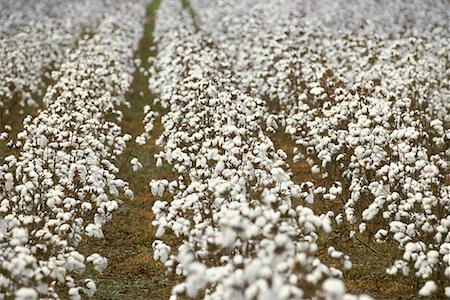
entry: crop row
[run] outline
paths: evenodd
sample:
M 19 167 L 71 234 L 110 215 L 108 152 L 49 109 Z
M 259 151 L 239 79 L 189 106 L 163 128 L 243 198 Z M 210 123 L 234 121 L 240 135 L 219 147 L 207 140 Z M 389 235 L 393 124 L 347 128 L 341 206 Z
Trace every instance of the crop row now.
M 45 1 L 17 1 L 2 4 L 2 14 L 0 20 L 2 27 L 0 38 L 0 126 L 5 125 L 5 119 L 12 109 L 16 109 L 16 111 L 27 106 L 37 106 L 37 98 L 45 92 L 45 86 L 52 82 L 51 71 L 57 69 L 66 60 L 66 56 L 69 50 L 76 47 L 76 43 L 83 35 L 92 33 L 106 13 L 111 10 L 114 6 L 112 1 L 91 1 L 81 0 L 73 1 L 47 0 Z
M 419 293 L 426 297 L 437 292 L 450 298 L 450 216 L 450 76 L 448 3 L 441 1 L 414 1 L 406 5 L 400 1 L 379 1 L 374 5 L 361 1 L 346 3 L 287 1 L 264 2 L 242 1 L 237 6 L 224 1 L 207 2 L 194 0 L 192 4 L 199 28 L 209 34 L 217 47 L 225 52 L 234 73 L 239 78 L 238 87 L 252 96 L 265 99 L 276 109 L 265 117 L 268 130 L 275 131 L 278 122 L 298 145 L 293 155 L 295 161 L 307 160 L 313 173 L 320 173 L 327 179 L 326 190 L 319 186 L 314 187 L 315 200 L 329 203 L 337 224 L 346 225 L 351 237 L 361 234 L 380 242 L 396 244 L 402 252 L 386 272 L 419 278 L 425 283 Z
M 150 185 L 153 196 L 163 198 L 155 202 L 153 209 L 158 240 L 153 243 L 154 258 L 163 262 L 167 269 L 185 277 L 184 281 L 173 288 L 171 297 L 185 296 L 196 298 L 203 292 L 206 299 L 299 299 L 321 297 L 333 299 L 344 297 L 352 299 L 357 297 L 346 294 L 344 283 L 339 278 L 342 274 L 341 270 L 324 265 L 317 256 L 317 241 L 319 234 L 331 231 L 330 220 L 327 215 L 316 215 L 310 208 L 295 204 L 297 198 L 308 197 L 307 189 L 292 182 L 284 151 L 276 148 L 262 126 L 267 109 L 264 100 L 251 97 L 234 88 L 236 84 L 229 61 L 208 36 L 197 30 L 192 18 L 179 1 L 164 0 L 157 13 L 154 36 L 158 46 L 158 54 L 151 69 L 150 88 L 159 94 L 157 101 L 170 110 L 161 118 L 164 130 L 156 143 L 164 149 L 155 156 L 159 164 L 168 163 L 177 175 L 171 179 L 151 180 Z M 352 267 L 348 257 L 330 246 L 328 253 L 346 268 Z M 171 233 L 180 238 L 180 244 L 170 244 Z
M 91 36 L 79 41 L 77 48 L 69 52 L 58 71 L 51 73 L 56 83 L 49 87 L 44 98 L 45 107 L 34 117 L 25 117 L 23 131 L 18 134 L 21 153 L 2 158 L 0 176 L 0 298 L 35 299 L 43 297 L 58 298 L 58 293 L 68 290 L 71 299 L 81 299 L 81 293 L 92 297 L 97 287 L 92 279 L 81 277 L 92 262 L 94 269 L 101 272 L 107 265 L 107 259 L 96 253 L 82 253 L 76 250 L 84 236 L 103 238 L 102 225 L 109 220 L 123 198 L 134 198 L 127 182 L 117 178 L 118 169 L 115 165 L 117 158 L 123 151 L 131 136 L 122 134 L 120 126 L 115 123 L 121 119 L 121 113 L 115 107 L 126 102 L 124 95 L 131 83 L 134 70 L 133 53 L 143 32 L 145 1 L 123 1 L 111 4 L 115 13 L 104 17 Z

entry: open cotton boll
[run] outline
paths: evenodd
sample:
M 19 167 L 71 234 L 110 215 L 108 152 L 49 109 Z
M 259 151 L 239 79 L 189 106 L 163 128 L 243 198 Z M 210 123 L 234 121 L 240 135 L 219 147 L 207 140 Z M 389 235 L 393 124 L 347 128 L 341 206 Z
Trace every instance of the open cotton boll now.
M 423 296 L 428 297 L 435 293 L 437 289 L 437 286 L 435 282 L 430 280 L 431 281 L 427 281 L 424 285 L 419 291 L 419 295 Z
M 84 291 L 88 297 L 92 297 L 95 294 L 96 290 L 96 286 L 95 282 L 91 279 L 90 278 L 85 280 L 85 284 Z
M 445 287 L 445 296 L 449 298 L 450 298 L 450 287 Z
M 4 141 L 7 140 L 9 135 L 8 136 L 8 132 L 1 132 L 0 135 L 0 141 Z
M 102 229 L 100 224 L 88 224 L 85 229 L 86 231 L 86 235 L 90 237 L 101 238 L 103 238 L 104 237 Z
M 313 88 L 309 91 L 312 95 L 317 96 L 318 96 L 325 92 L 325 90 L 321 87 L 315 87 Z
M 320 172 L 320 167 L 316 165 L 314 165 L 313 167 L 312 165 L 311 172 L 314 174 L 319 174 Z
M 158 167 L 162 167 L 162 158 L 160 157 L 157 158 L 156 166 Z
M 23 228 L 16 227 L 12 229 L 12 238 L 10 242 L 11 247 L 12 246 L 15 246 L 26 243 L 28 240 L 28 231 L 24 228 Z
M 70 288 L 68 294 L 71 300 L 81 300 L 81 295 L 79 294 L 80 288 L 78 287 L 76 288 Z
M 34 300 L 38 298 L 38 294 L 37 291 L 31 288 L 27 288 L 23 287 L 19 289 L 18 289 L 15 294 L 15 298 L 19 300 Z
M 168 259 L 171 250 L 170 246 L 169 246 L 165 244 L 161 241 L 159 240 L 157 240 L 153 242 L 152 246 L 154 250 L 154 254 L 153 258 L 158 261 L 160 261 L 163 263 L 165 263 Z
M 125 197 L 126 197 L 130 200 L 133 200 L 134 198 L 134 194 L 132 190 L 130 189 L 126 189 L 124 193 Z
M 130 162 L 132 166 L 133 171 L 136 172 L 141 169 L 143 168 L 143 166 L 136 157 L 132 158 Z
M 322 285 L 325 295 L 325 299 L 331 300 L 335 300 L 340 299 L 345 295 L 346 291 L 345 285 L 344 284 L 341 280 L 332 278 L 329 278 L 324 281 Z
M 107 258 L 103 257 L 96 253 L 93 254 L 87 257 L 86 261 L 92 263 L 94 266 L 95 270 L 101 273 L 107 267 L 108 263 L 108 262 Z

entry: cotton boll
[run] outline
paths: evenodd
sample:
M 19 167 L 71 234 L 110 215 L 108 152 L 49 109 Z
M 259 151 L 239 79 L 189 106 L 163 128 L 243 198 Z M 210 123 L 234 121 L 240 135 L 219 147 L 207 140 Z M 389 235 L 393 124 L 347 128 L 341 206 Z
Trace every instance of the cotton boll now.
M 450 298 L 450 287 L 445 287 L 445 296 L 449 298 Z
M 419 295 L 426 297 L 428 297 L 435 293 L 437 289 L 437 286 L 435 282 L 433 281 L 427 281 L 424 285 L 419 291 Z
M 156 167 L 160 168 L 161 166 L 162 168 L 162 159 L 160 156 L 157 160 Z
M 136 144 L 137 144 L 141 146 L 145 145 L 147 141 L 145 137 L 143 136 L 138 136 L 138 138 L 137 136 L 135 140 Z
M 71 300 L 81 300 L 81 297 L 79 293 L 80 288 L 70 288 L 68 293 Z
M 94 266 L 95 270 L 101 273 L 106 268 L 108 264 L 108 260 L 104 257 L 101 256 L 96 253 L 95 253 L 91 255 L 85 260 L 88 262 L 92 262 Z
M 167 261 L 170 253 L 171 248 L 163 243 L 162 241 L 157 240 L 153 242 L 152 246 L 154 250 L 154 259 L 158 261 L 158 260 L 164 263 Z
M 88 224 L 85 229 L 86 231 L 86 235 L 91 237 L 102 238 L 104 237 L 103 232 L 101 229 L 101 228 L 100 224 Z
M 7 191 L 11 191 L 12 190 L 14 186 L 14 182 L 13 177 L 11 173 L 6 173 L 4 176 L 6 182 L 5 183 L 5 188 Z
M 361 223 L 359 226 L 359 232 L 362 233 L 365 231 L 366 231 L 366 226 L 367 228 L 366 223 Z
M 137 158 L 132 158 L 130 162 L 132 166 L 133 171 L 136 172 L 141 169 L 143 168 L 143 166 L 139 161 Z
M 37 291 L 31 288 L 28 288 L 22 287 L 15 292 L 15 298 L 19 300 L 34 300 L 38 298 L 38 294 Z
M 96 286 L 95 282 L 91 279 L 86 279 L 85 282 L 85 286 L 84 290 L 85 292 L 88 297 L 91 297 L 95 294 L 96 290 Z
M 19 245 L 27 242 L 28 238 L 28 233 L 26 229 L 17 227 L 12 229 L 12 238 L 10 242 L 10 245 L 13 246 Z
M 346 289 L 344 284 L 341 280 L 332 278 L 329 278 L 323 282 L 322 287 L 325 293 L 325 299 L 333 300 L 334 299 L 340 299 L 345 295 Z
M 325 92 L 325 90 L 321 87 L 315 87 L 313 88 L 309 91 L 312 95 L 317 96 L 318 96 Z
M 128 189 L 126 189 L 124 193 L 125 197 L 126 197 L 130 200 L 133 200 L 134 198 L 134 192 L 133 194 L 132 190 Z
M 7 132 L 1 132 L 0 135 L 0 141 L 4 141 L 8 139 L 8 135 L 9 136 Z
M 314 174 L 319 174 L 320 172 L 320 167 L 316 165 L 315 165 L 311 168 L 311 172 Z

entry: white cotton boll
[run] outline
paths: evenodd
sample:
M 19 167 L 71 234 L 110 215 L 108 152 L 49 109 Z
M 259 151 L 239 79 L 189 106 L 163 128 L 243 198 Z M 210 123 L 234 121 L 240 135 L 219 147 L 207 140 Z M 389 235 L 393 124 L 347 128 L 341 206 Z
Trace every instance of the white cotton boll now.
M 156 234 L 155 232 L 155 237 L 159 237 L 158 238 L 164 235 L 166 228 L 165 226 L 161 225 L 158 228 Z
M 162 168 L 162 159 L 160 156 L 157 160 L 156 167 L 160 168 L 161 166 Z
M 165 208 L 167 204 L 167 202 L 165 201 L 156 200 L 152 207 L 152 210 L 155 215 L 155 216 L 159 216 L 163 211 Z
M 151 192 L 152 196 L 156 196 L 158 192 L 158 188 L 159 182 L 154 180 L 153 180 L 149 183 L 151 190 Z
M 312 95 L 317 96 L 318 96 L 324 93 L 325 91 L 326 90 L 321 87 L 315 87 L 311 89 L 310 92 Z
M 449 298 L 450 298 L 450 287 L 445 287 L 445 296 Z
M 95 282 L 91 279 L 86 279 L 85 282 L 85 286 L 84 290 L 85 292 L 88 297 L 91 297 L 95 294 L 96 290 L 96 286 Z
M 338 214 L 335 218 L 336 223 L 339 225 L 343 222 L 344 218 L 343 218 L 342 214 Z
M 351 269 L 353 265 L 351 261 L 348 259 L 345 260 L 343 265 L 346 270 L 350 270 Z
M 297 163 L 300 162 L 301 158 L 302 160 L 302 156 L 299 154 L 295 154 L 297 155 L 294 155 L 293 159 L 293 163 Z
M 313 204 L 314 202 L 314 194 L 311 190 L 307 195 L 306 198 L 306 202 L 310 204 Z
M 11 191 L 12 190 L 14 186 L 14 182 L 13 175 L 10 173 L 8 173 L 4 175 L 5 181 L 6 181 L 5 184 L 5 188 L 7 191 Z
M 343 257 L 344 253 L 336 250 L 333 246 L 331 246 L 327 249 L 329 256 L 335 259 L 337 259 Z
M 262 198 L 263 202 L 267 205 L 271 205 L 271 204 L 276 202 L 277 201 L 277 197 L 275 195 L 271 194 L 266 194 L 265 196 L 264 194 L 263 200 Z
M 336 300 L 340 299 L 345 295 L 346 289 L 345 285 L 341 280 L 333 278 L 329 278 L 323 282 L 322 287 L 325 293 L 325 299 L 332 300 Z
M 162 197 L 164 193 L 165 190 L 165 186 L 164 185 L 160 183 L 158 186 L 157 195 L 157 196 Z
M 26 243 L 28 239 L 28 232 L 26 229 L 17 227 L 12 229 L 12 238 L 10 241 L 10 245 L 12 246 L 16 246 L 20 244 Z
M 141 169 L 143 168 L 143 166 L 136 157 L 134 158 L 132 158 L 130 162 L 132 166 L 132 170 L 135 172 L 136 172 Z
M 84 202 L 81 204 L 81 208 L 83 211 L 87 211 L 92 210 L 92 204 L 88 202 Z
M 158 260 L 164 263 L 168 260 L 171 249 L 170 246 L 167 245 L 162 242 L 163 241 L 156 240 L 152 245 L 154 250 L 154 254 L 153 256 L 154 260 L 158 261 Z
M 244 263 L 244 259 L 243 256 L 242 256 L 238 254 L 239 255 L 234 256 L 233 261 L 234 264 L 240 266 L 238 265 L 242 265 Z
M 134 198 L 134 194 L 131 189 L 126 189 L 124 193 L 125 197 L 130 200 L 133 200 Z
M 86 261 L 93 264 L 95 270 L 101 273 L 107 267 L 108 263 L 108 262 L 107 258 L 103 257 L 100 255 L 96 253 L 94 253 L 87 258 Z
M 217 164 L 216 165 L 215 169 L 215 173 L 220 174 L 225 168 L 225 164 L 223 160 L 219 160 Z
M 103 238 L 104 236 L 100 224 L 88 224 L 85 229 L 86 233 L 86 235 L 90 237 Z
M 397 274 L 398 272 L 398 268 L 394 266 L 393 266 L 391 267 L 390 267 L 386 269 L 386 273 L 389 275 L 393 275 L 392 276 Z
M 5 220 L 1 217 L 0 218 L 0 238 L 1 240 L 3 235 L 4 236 L 7 232 L 7 224 Z
M 145 137 L 141 135 L 141 136 L 136 137 L 135 141 L 137 145 L 138 145 L 142 146 L 146 144 L 147 141 Z
M 8 139 L 8 133 L 6 132 L 1 132 L 0 135 L 0 141 L 3 141 Z
M 388 234 L 388 231 L 383 229 L 379 229 L 375 235 L 375 239 L 380 242 L 384 240 Z
M 311 169 L 311 172 L 314 174 L 319 174 L 320 172 L 320 167 L 317 165 L 313 165 Z
M 300 197 L 300 189 L 298 185 L 293 185 L 291 188 L 291 196 L 294 198 L 296 198 Z
M 22 287 L 15 292 L 15 299 L 20 300 L 34 300 L 38 298 L 38 294 L 37 291 L 31 288 Z
M 173 296 L 175 295 L 184 293 L 186 289 L 184 283 L 180 283 L 182 284 L 178 284 L 172 289 L 172 293 L 173 295 L 171 296 L 171 300 L 172 299 L 179 299 L 176 296 L 173 298 L 172 297 Z
M 427 258 L 428 264 L 433 265 L 435 265 L 439 263 L 439 252 L 435 251 L 437 250 L 432 250 L 427 253 Z
M 44 147 L 46 146 L 48 142 L 48 138 L 46 136 L 42 135 L 41 137 L 40 135 L 39 142 L 40 147 Z
M 427 281 L 424 285 L 419 291 L 419 295 L 426 297 L 428 297 L 435 293 L 437 289 L 437 286 L 435 282 L 430 280 L 431 281 Z
M 81 300 L 81 297 L 79 293 L 80 288 L 78 287 L 76 288 L 70 288 L 68 293 L 71 300 Z
M 361 233 L 365 232 L 367 227 L 366 224 L 367 223 L 361 223 L 359 226 L 359 232 Z

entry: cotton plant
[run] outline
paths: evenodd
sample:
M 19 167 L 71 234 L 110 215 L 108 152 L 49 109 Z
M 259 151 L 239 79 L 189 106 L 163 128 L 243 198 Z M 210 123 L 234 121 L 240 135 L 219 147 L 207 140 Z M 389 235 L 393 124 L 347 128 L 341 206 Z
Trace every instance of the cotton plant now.
M 55 288 L 62 286 L 72 299 L 81 299 L 81 295 L 93 296 L 97 288 L 93 279 L 81 277 L 85 270 L 91 266 L 98 272 L 102 272 L 108 264 L 107 259 L 96 253 L 80 253 L 77 248 L 84 236 L 95 238 L 103 238 L 102 226 L 112 218 L 113 212 L 118 209 L 119 200 L 134 197 L 128 183 L 117 177 L 118 169 L 116 165 L 117 156 L 123 153 L 127 142 L 131 140 L 131 135 L 123 134 L 117 122 L 122 114 L 116 107 L 126 102 L 124 96 L 130 85 L 134 68 L 132 57 L 142 32 L 145 2 L 132 2 L 114 3 L 115 14 L 102 19 L 92 36 L 79 41 L 77 48 L 68 53 L 67 60 L 51 75 L 55 81 L 44 96 L 45 107 L 35 117 L 27 116 L 23 123 L 23 129 L 18 135 L 20 153 L 3 158 L 0 168 L 0 259 L 1 263 L 0 290 L 1 297 L 14 297 L 18 299 L 59 298 Z M 116 116 L 115 122 L 107 119 L 111 114 Z
M 373 199 L 369 206 L 362 208 L 361 220 L 370 221 L 378 216 L 390 222 L 389 229 L 380 229 L 375 237 L 381 241 L 389 231 L 402 249 L 407 241 L 425 237 L 436 230 L 431 219 L 447 218 L 448 202 L 448 184 L 446 180 L 448 172 L 448 160 L 445 151 L 448 147 L 445 141 L 445 131 L 438 119 L 430 123 L 436 125 L 436 130 L 423 121 L 430 117 L 424 114 L 408 110 L 412 104 L 411 99 L 399 99 L 394 95 L 380 89 L 376 98 L 367 97 L 367 92 L 371 89 L 369 84 L 365 89 L 365 101 L 360 100 L 353 105 L 342 97 L 342 109 L 339 103 L 317 112 L 325 114 L 325 118 L 317 118 L 314 112 L 308 111 L 312 118 L 307 121 L 302 111 L 303 117 L 296 117 L 289 122 L 298 119 L 305 128 L 297 127 L 297 142 L 304 148 L 304 155 L 318 158 L 323 171 L 333 183 L 337 179 L 350 182 L 344 197 L 349 197 L 344 207 L 346 220 L 352 224 L 358 223 L 357 211 L 361 211 L 361 200 Z M 445 266 L 445 260 L 436 256 L 436 260 L 426 260 L 420 265 L 414 257 L 411 261 L 409 254 L 406 260 L 413 264 L 417 277 L 427 278 Z M 335 186 L 331 186 L 328 194 L 324 194 L 324 198 L 334 200 L 342 194 L 342 188 L 336 190 Z M 442 234 L 438 234 L 440 241 L 434 240 L 431 249 L 440 247 L 442 240 Z M 409 274 L 409 268 L 403 263 L 404 276 Z M 421 201 L 425 194 L 432 199 L 425 202 Z M 355 121 L 345 119 L 354 116 L 359 116 Z M 388 272 L 395 274 L 398 266 Z M 312 124 L 317 124 L 317 129 L 311 130 Z M 336 90 L 336 95 L 343 95 L 342 91 Z M 329 131 L 336 125 L 337 131 Z M 336 170 L 340 170 L 341 174 L 335 174 Z M 306 132 L 307 136 L 299 135 Z M 365 231 L 365 225 L 360 231 Z M 333 170 L 333 174 L 326 171 Z
M 107 1 L 88 2 L 83 0 L 67 2 L 62 1 L 49 0 L 45 1 L 22 4 L 17 7 L 11 6 L 9 11 L 8 18 L 4 18 L 2 22 L 4 31 L 0 40 L 0 58 L 2 62 L 1 73 L 2 82 L 0 86 L 0 115 L 3 120 L 12 112 L 18 111 L 18 108 L 33 107 L 38 106 L 38 100 L 42 97 L 51 78 L 50 72 L 59 68 L 66 58 L 67 52 L 75 47 L 78 40 L 82 38 L 83 33 L 94 31 L 100 21 L 113 5 L 109 5 Z M 8 7 L 4 8 L 8 12 Z
M 403 253 L 386 272 L 430 280 L 418 294 L 426 296 L 445 291 L 445 271 L 448 265 L 447 240 L 449 139 L 448 72 L 448 4 L 415 1 L 408 6 L 396 1 L 382 1 L 370 7 L 363 2 L 356 2 L 349 5 L 336 1 L 242 1 L 238 2 L 192 0 L 191 5 L 195 12 L 194 23 L 175 2 L 166 1 L 155 34 L 160 50 L 149 86 L 160 95 L 160 102 L 171 110 L 168 128 L 173 128 L 181 114 L 172 112 L 179 106 L 188 106 L 193 96 L 189 90 L 200 86 L 207 90 L 212 83 L 201 83 L 195 74 L 202 72 L 213 77 L 215 86 L 230 91 L 229 85 L 252 97 L 264 99 L 268 109 L 263 110 L 263 123 L 266 131 L 275 132 L 281 127 L 298 145 L 294 158 L 295 162 L 306 160 L 314 173 L 322 176 L 328 182 L 325 186 L 303 183 L 301 195 L 306 201 L 332 201 L 335 211 L 327 215 L 334 216 L 336 224 L 349 224 L 351 236 L 364 234 L 380 242 L 395 242 Z M 176 143 L 162 137 L 158 142 L 171 148 L 171 155 L 180 155 L 177 162 L 169 161 L 180 174 L 191 168 L 190 151 L 198 151 L 193 134 L 182 128 L 175 141 L 182 140 L 188 151 L 175 149 Z M 168 17 L 178 10 L 180 22 L 168 22 Z M 214 171 L 224 170 L 226 163 L 219 159 Z M 195 167 L 208 164 L 209 159 L 196 160 Z M 191 113 L 193 123 L 202 120 Z M 422 34 L 428 30 L 435 32 L 434 36 Z M 221 57 L 220 63 L 214 64 L 214 57 Z M 188 186 L 184 183 L 176 183 L 184 189 Z M 206 173 L 196 171 L 197 178 Z M 178 62 L 176 66 L 166 63 L 170 61 Z M 195 133 L 201 139 L 204 133 Z M 158 159 L 162 160 L 165 154 L 161 153 Z M 179 228 L 188 228 L 184 222 Z M 414 22 L 408 18 L 415 14 Z M 189 38 L 181 38 L 189 32 Z
M 343 297 L 347 293 L 341 279 L 342 271 L 325 265 L 317 257 L 317 241 L 319 233 L 331 231 L 330 219 L 325 215 L 317 215 L 308 207 L 292 204 L 293 200 L 302 196 L 302 188 L 292 182 L 286 161 L 287 155 L 281 150 L 277 150 L 263 128 L 266 104 L 263 100 L 251 97 L 233 87 L 239 80 L 233 77 L 227 56 L 215 47 L 212 38 L 197 30 L 191 18 L 177 1 L 163 1 L 157 13 L 155 35 L 159 51 L 151 69 L 150 88 L 159 94 L 158 102 L 170 110 L 160 118 L 165 130 L 155 143 L 163 148 L 155 157 L 159 167 L 165 160 L 180 177 L 171 180 L 162 179 L 150 181 L 150 190 L 154 197 L 163 197 L 168 192 L 170 201 L 156 200 L 153 207 L 157 240 L 153 242 L 154 258 L 161 261 L 168 270 L 185 277 L 184 281 L 172 289 L 172 298 L 183 295 L 194 299 L 204 292 L 205 298 L 236 298 L 271 297 L 285 299 L 324 297 Z M 328 254 L 341 263 L 344 269 L 351 267 L 349 257 L 331 248 Z M 164 237 L 170 232 L 181 238 L 179 246 L 168 245 Z M 327 280 L 335 277 L 334 284 Z
M 139 145 L 144 145 L 147 143 L 151 136 L 151 132 L 153 131 L 155 122 L 158 117 L 159 117 L 159 113 L 151 110 L 150 106 L 147 104 L 144 108 L 144 112 L 145 116 L 143 120 L 144 128 L 144 132 L 136 138 L 136 143 Z

